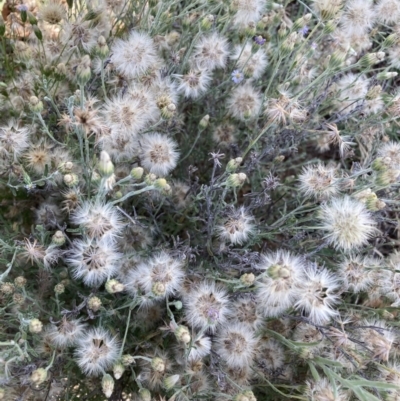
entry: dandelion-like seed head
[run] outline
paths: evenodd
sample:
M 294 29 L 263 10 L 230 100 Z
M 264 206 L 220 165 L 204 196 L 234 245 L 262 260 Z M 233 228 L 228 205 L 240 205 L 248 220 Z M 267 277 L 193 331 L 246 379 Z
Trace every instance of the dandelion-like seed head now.
M 238 66 L 239 70 L 243 71 L 246 77 L 250 77 L 254 79 L 260 78 L 264 72 L 266 67 L 268 63 L 267 57 L 263 49 L 259 49 L 255 52 L 252 51 L 252 43 L 247 43 L 243 46 L 237 46 L 234 51 L 231 57 L 234 60 L 236 60 L 236 65 Z
M 142 166 L 150 172 L 159 176 L 165 176 L 176 167 L 179 155 L 176 142 L 167 136 L 156 132 L 150 133 L 141 136 L 140 141 L 140 157 Z
M 226 64 L 229 53 L 229 48 L 227 40 L 217 32 L 215 32 L 207 36 L 201 38 L 196 45 L 192 60 L 194 65 L 207 69 L 211 71 L 217 68 L 224 68 Z
M 336 249 L 340 249 L 347 251 L 354 249 L 366 244 L 368 241 L 377 231 L 375 222 L 366 208 L 362 203 L 347 196 L 340 198 L 334 198 L 328 203 L 321 205 L 319 217 L 321 224 L 320 228 L 326 232 L 325 238 L 329 244 L 333 245 Z
M 312 196 L 318 199 L 324 199 L 329 198 L 337 194 L 338 190 L 338 181 L 336 177 L 336 169 L 332 167 L 326 166 L 321 163 L 314 165 L 305 166 L 302 173 L 299 177 L 300 184 L 299 189 L 307 196 Z
M 216 342 L 218 353 L 227 365 L 232 368 L 244 368 L 252 365 L 257 344 L 257 340 L 253 331 L 247 325 L 239 323 L 233 323 L 235 324 L 230 324 L 221 331 L 218 336 Z
M 67 347 L 75 344 L 82 336 L 84 334 L 86 325 L 78 319 L 69 319 L 65 316 L 63 316 L 62 320 L 57 326 L 53 325 L 49 331 L 48 330 L 49 339 L 56 347 L 61 348 Z
M 26 150 L 29 146 L 29 142 L 30 130 L 25 127 L 21 127 L 17 120 L 9 120 L 6 126 L 0 126 L 0 153 L 6 156 L 13 155 L 17 157 Z
M 143 261 L 130 271 L 127 278 L 127 289 L 134 294 L 139 288 L 144 295 L 162 299 L 177 292 L 179 290 L 184 277 L 184 272 L 182 268 L 182 263 L 178 260 L 170 256 L 166 251 L 163 251 L 147 260 Z
M 152 39 L 147 33 L 134 31 L 130 33 L 130 34 L 127 40 L 116 39 L 111 49 L 111 61 L 114 65 L 116 70 L 127 78 L 132 79 L 144 74 L 149 70 L 159 63 L 159 61 L 154 43 Z
M 214 282 L 202 282 L 185 295 L 184 303 L 186 316 L 189 323 L 197 328 L 207 330 L 214 332 L 219 325 L 223 325 L 230 313 L 229 303 L 226 292 L 222 287 L 218 287 Z
M 89 237 L 98 239 L 107 237 L 112 238 L 116 237 L 121 231 L 123 227 L 120 215 L 114 207 L 109 203 L 104 204 L 99 201 L 85 201 L 74 210 L 71 214 L 71 220 L 74 224 L 82 226 Z
M 229 241 L 233 244 L 241 244 L 247 241 L 254 232 L 255 225 L 252 223 L 253 217 L 247 213 L 244 207 L 231 211 L 233 212 L 230 215 L 221 225 L 217 226 L 217 231 L 219 236 L 222 240 Z
M 119 352 L 119 344 L 116 338 L 111 336 L 104 328 L 94 328 L 84 333 L 84 335 L 79 338 L 75 352 L 75 358 L 82 371 L 86 374 L 91 375 L 98 375 L 111 368 L 114 362 L 117 360 Z
M 298 298 L 295 307 L 306 313 L 309 318 L 313 323 L 320 324 L 325 323 L 338 314 L 334 307 L 340 300 L 338 293 L 339 283 L 337 277 L 330 273 L 325 269 L 319 269 L 315 266 L 310 266 L 305 272 L 303 278 L 299 283 L 297 288 L 298 294 Z
M 66 10 L 64 6 L 57 1 L 53 0 L 42 6 L 39 10 L 39 18 L 44 21 L 52 25 L 60 23 L 66 16 Z
M 258 114 L 259 110 L 261 106 L 261 97 L 260 93 L 255 90 L 249 83 L 247 83 L 234 89 L 233 89 L 230 97 L 227 101 L 228 110 L 232 117 L 245 121 L 249 119 L 255 118 Z
M 78 279 L 81 278 L 86 285 L 95 287 L 100 285 L 117 272 L 120 255 L 117 251 L 114 243 L 109 238 L 105 238 L 98 240 L 88 238 L 84 240 L 75 240 L 67 255 L 66 261 L 72 268 L 74 277 Z
M 181 93 L 187 98 L 196 99 L 207 90 L 211 81 L 211 76 L 209 71 L 205 69 L 196 69 L 191 70 L 187 73 L 183 75 L 175 75 L 178 80 L 178 85 L 177 90 Z
M 304 269 L 304 263 L 300 257 L 291 254 L 290 252 L 279 250 L 279 251 L 262 255 L 261 263 L 256 267 L 263 273 L 256 280 L 257 291 L 256 295 L 258 304 L 260 308 L 265 316 L 277 316 L 293 305 L 297 295 L 296 290 L 296 286 Z

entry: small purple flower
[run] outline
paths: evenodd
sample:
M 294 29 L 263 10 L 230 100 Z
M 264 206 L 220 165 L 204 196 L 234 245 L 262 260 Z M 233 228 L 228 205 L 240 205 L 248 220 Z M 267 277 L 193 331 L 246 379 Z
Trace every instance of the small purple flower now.
M 20 11 L 22 12 L 23 11 L 27 12 L 29 9 L 27 5 L 23 4 L 19 5 L 16 8 Z
M 309 27 L 306 25 L 298 31 L 298 33 L 303 35 L 303 36 L 307 35 L 307 34 L 309 31 Z
M 266 39 L 261 36 L 261 35 L 257 35 L 253 37 L 254 42 L 259 45 L 261 46 L 265 44 L 266 40 Z
M 316 42 L 312 42 L 310 46 L 311 48 L 315 50 L 316 48 L 317 50 L 317 43 Z
M 207 311 L 207 313 L 209 320 L 211 323 L 215 323 L 219 318 L 219 311 L 217 309 L 211 308 Z
M 237 84 L 243 81 L 244 77 L 244 74 L 239 70 L 234 70 L 231 75 L 232 79 L 233 82 Z

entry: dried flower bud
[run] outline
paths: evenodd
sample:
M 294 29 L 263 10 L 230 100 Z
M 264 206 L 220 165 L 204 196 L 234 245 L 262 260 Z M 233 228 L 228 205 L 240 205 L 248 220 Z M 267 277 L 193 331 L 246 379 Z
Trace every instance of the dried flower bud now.
M 43 368 L 39 368 L 32 372 L 31 376 L 30 377 L 30 382 L 36 385 L 39 385 L 43 383 L 47 378 L 47 370 Z
M 55 233 L 52 237 L 52 241 L 55 245 L 59 246 L 63 245 L 66 241 L 66 239 L 64 233 L 61 231 L 59 230 L 55 232 Z
M 39 333 L 41 332 L 43 328 L 43 324 L 42 323 L 39 319 L 35 318 L 29 322 L 29 331 L 32 333 Z
M 154 357 L 151 362 L 151 366 L 155 372 L 163 373 L 165 370 L 165 364 L 164 360 L 158 357 Z
M 150 186 L 150 185 L 154 185 L 155 181 L 157 180 L 157 176 L 155 174 L 151 173 L 150 173 L 146 175 L 144 179 L 145 183 Z
M 59 171 L 64 174 L 70 173 L 72 170 L 74 166 L 74 163 L 70 161 L 66 161 L 68 162 L 61 163 L 58 167 Z
M 228 162 L 226 169 L 226 172 L 231 173 L 235 172 L 240 166 L 243 160 L 241 157 L 236 157 L 238 158 L 232 159 Z
M 13 302 L 18 305 L 22 305 L 25 301 L 25 297 L 22 294 L 18 293 L 14 293 L 13 296 Z
M 121 378 L 125 370 L 125 368 L 123 364 L 121 363 L 115 363 L 113 367 L 113 374 L 115 379 L 118 380 Z
M 106 291 L 111 294 L 121 292 L 125 290 L 124 284 L 121 283 L 115 279 L 111 279 L 106 282 L 105 287 Z
M 65 286 L 62 284 L 61 283 L 57 284 L 54 288 L 54 292 L 59 295 L 65 292 Z
M 102 304 L 101 300 L 97 297 L 95 296 L 91 296 L 93 297 L 90 297 L 87 304 L 88 308 L 95 312 L 96 312 L 101 308 Z
M 77 185 L 79 182 L 79 177 L 75 174 L 71 173 L 73 174 L 65 174 L 63 178 L 63 181 L 65 185 L 69 187 L 73 187 Z
M 125 367 L 130 365 L 134 363 L 135 361 L 134 357 L 132 355 L 126 354 L 122 356 L 121 361 L 121 362 Z
M 22 276 L 19 276 L 15 278 L 14 283 L 16 287 L 21 288 L 25 287 L 26 283 L 27 283 L 27 279 L 26 278 Z
M 13 283 L 9 282 L 4 282 L 0 284 L 0 292 L 6 295 L 10 295 L 14 293 L 15 287 Z
M 257 400 L 252 391 L 248 390 L 238 394 L 234 397 L 234 401 L 257 401 Z
M 175 335 L 178 341 L 183 342 L 181 343 L 188 344 L 191 340 L 191 336 L 189 330 L 186 326 L 181 325 L 177 327 L 177 328 L 175 331 Z
M 43 109 L 43 103 L 35 96 L 31 96 L 29 100 L 29 104 L 31 111 L 33 111 L 35 113 L 41 113 L 41 112 Z
M 114 389 L 114 381 L 110 374 L 105 374 L 102 379 L 102 389 L 103 393 L 107 398 L 111 397 L 112 394 Z
M 241 283 L 246 286 L 250 286 L 254 284 L 255 280 L 255 275 L 252 273 L 244 273 L 240 278 Z
M 144 171 L 145 170 L 141 167 L 136 167 L 132 169 L 130 174 L 134 179 L 139 180 L 142 178 Z
M 155 282 L 152 286 L 152 293 L 157 297 L 163 296 L 165 295 L 166 289 L 165 285 L 161 282 Z

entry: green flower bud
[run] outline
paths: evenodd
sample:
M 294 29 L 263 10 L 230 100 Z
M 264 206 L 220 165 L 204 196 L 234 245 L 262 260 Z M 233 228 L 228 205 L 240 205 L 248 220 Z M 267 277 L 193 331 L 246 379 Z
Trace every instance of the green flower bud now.
M 39 319 L 35 318 L 29 322 L 29 331 L 36 334 L 41 332 L 43 328 L 43 324 Z
M 231 173 L 235 172 L 240 166 L 243 160 L 241 157 L 237 157 L 239 158 L 231 159 L 228 163 L 226 168 L 226 172 Z
M 66 239 L 64 234 L 62 231 L 58 230 L 58 232 L 57 230 L 53 236 L 52 235 L 52 240 L 53 244 L 60 246 L 64 244 L 66 241 Z
M 43 103 L 35 96 L 31 96 L 29 102 L 29 106 L 32 111 L 36 113 L 40 113 L 43 109 Z
M 134 179 L 139 180 L 142 178 L 144 171 L 145 170 L 141 167 L 136 167 L 132 169 L 130 174 Z
M 167 390 L 171 390 L 176 385 L 180 378 L 180 375 L 176 375 L 169 376 L 164 379 L 163 384 L 164 382 L 164 386 Z
M 77 185 L 79 182 L 79 177 L 75 174 L 65 174 L 63 178 L 63 181 L 65 185 L 69 187 L 73 187 Z
M 97 167 L 100 173 L 103 177 L 110 177 L 114 172 L 114 166 L 109 155 L 106 151 L 101 151 L 100 155 L 100 159 L 98 164 Z

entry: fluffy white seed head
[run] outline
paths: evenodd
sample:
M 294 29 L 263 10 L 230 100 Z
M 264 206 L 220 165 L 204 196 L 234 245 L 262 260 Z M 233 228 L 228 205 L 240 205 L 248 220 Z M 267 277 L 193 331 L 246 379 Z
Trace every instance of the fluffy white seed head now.
M 297 296 L 296 287 L 304 269 L 304 262 L 300 257 L 293 255 L 289 252 L 281 250 L 276 251 L 278 252 L 268 253 L 263 255 L 260 263 L 257 267 L 262 273 L 256 280 L 257 291 L 256 295 L 258 303 L 265 317 L 266 316 L 278 316 L 294 304 Z
M 373 8 L 373 4 L 372 0 L 349 0 L 346 4 L 343 15 L 341 19 L 341 25 L 346 32 L 350 34 L 355 33 L 363 33 L 370 29 L 373 25 L 376 15 Z
M 221 330 L 217 337 L 216 344 L 216 351 L 228 367 L 235 368 L 245 368 L 252 365 L 255 354 L 257 343 L 257 339 L 253 330 L 249 329 L 249 326 L 241 323 L 236 323 L 228 325 Z
M 129 79 L 135 78 L 145 73 L 149 70 L 154 68 L 159 62 L 156 49 L 153 40 L 146 34 L 147 33 L 132 31 L 127 40 L 116 39 L 111 49 L 111 61 L 117 71 Z
M 327 199 L 338 193 L 338 181 L 336 175 L 336 169 L 330 166 L 326 166 L 321 163 L 317 163 L 319 164 L 305 166 L 302 173 L 299 177 L 300 184 L 299 189 L 307 196 L 312 196 L 318 199 Z
M 176 142 L 167 136 L 156 132 L 142 135 L 139 140 L 140 144 L 140 151 L 139 153 L 142 166 L 150 172 L 159 176 L 165 176 L 176 167 L 179 155 Z
M 65 315 L 63 317 L 58 325 L 52 325 L 48 331 L 48 335 L 50 340 L 55 346 L 59 348 L 63 348 L 68 347 L 73 345 L 81 338 L 85 331 L 86 324 L 82 323 L 79 319 L 68 319 Z
M 183 75 L 175 75 L 175 78 L 177 78 L 178 84 L 177 90 L 187 98 L 196 99 L 205 92 L 208 88 L 211 82 L 211 76 L 209 71 L 205 69 L 201 69 L 195 68 Z
M 226 65 L 229 53 L 229 46 L 227 40 L 223 36 L 216 32 L 214 32 L 207 36 L 203 36 L 198 42 L 195 46 L 194 54 L 191 59 L 192 64 L 201 68 L 211 71 L 217 68 L 224 68 Z
M 210 337 L 202 334 L 203 335 L 199 335 L 195 336 L 193 341 L 188 355 L 188 359 L 192 361 L 201 359 L 208 355 L 210 353 L 212 344 L 211 339 Z
M 113 364 L 117 359 L 119 355 L 119 344 L 116 338 L 111 336 L 109 332 L 102 328 L 94 328 L 84 333 L 84 335 L 79 340 L 75 352 L 75 359 L 83 372 L 89 375 L 98 375 L 111 368 Z
M 15 158 L 22 154 L 29 146 L 30 141 L 29 140 L 30 132 L 28 128 L 24 127 L 20 127 L 18 122 L 15 120 L 11 120 L 5 125 L 0 127 L 0 155 L 8 156 L 13 155 Z
M 260 93 L 253 88 L 249 83 L 243 85 L 236 88 L 232 91 L 231 95 L 227 101 L 227 105 L 229 113 L 234 118 L 245 121 L 249 119 L 253 119 L 258 115 L 262 102 Z
M 320 209 L 319 218 L 321 222 L 320 229 L 326 232 L 325 237 L 328 243 L 338 249 L 348 251 L 359 247 L 366 244 L 368 241 L 377 231 L 375 227 L 376 224 L 371 215 L 366 208 L 364 204 L 348 196 L 341 198 L 334 198 L 328 203 L 321 205 Z
M 119 95 L 106 101 L 102 112 L 105 124 L 110 129 L 111 133 L 120 133 L 127 137 L 129 137 L 137 135 L 139 131 L 145 128 L 146 124 L 153 119 L 153 115 L 148 114 L 148 108 L 145 101 L 139 97 L 125 96 Z
M 337 315 L 337 311 L 334 308 L 340 299 L 337 293 L 339 286 L 339 282 L 336 276 L 330 273 L 325 269 L 319 269 L 315 265 L 306 270 L 298 286 L 298 298 L 295 307 L 305 313 L 313 323 L 320 324 L 326 323 L 328 321 L 333 317 Z
M 186 294 L 184 300 L 186 319 L 193 327 L 214 332 L 219 325 L 224 325 L 230 313 L 229 302 L 226 291 L 221 287 L 217 286 L 214 282 L 203 281 Z
M 377 152 L 377 156 L 383 158 L 389 158 L 390 160 L 390 164 L 395 166 L 396 167 L 400 167 L 400 145 L 398 142 L 390 141 L 383 144 L 379 147 Z
M 126 289 L 133 294 L 137 293 L 138 290 L 146 296 L 158 299 L 162 299 L 175 293 L 179 290 L 185 274 L 182 268 L 182 262 L 171 257 L 167 252 L 163 251 L 147 260 L 144 260 L 138 264 L 135 268 L 130 271 L 126 280 Z
M 228 241 L 233 244 L 242 244 L 247 241 L 254 232 L 255 225 L 252 223 L 253 217 L 247 213 L 244 206 L 232 211 L 228 217 L 219 225 L 216 228 L 219 238 L 225 241 Z
M 372 285 L 373 279 L 372 270 L 380 267 L 382 262 L 378 259 L 369 257 L 362 257 L 359 255 L 353 255 L 345 258 L 339 265 L 339 273 L 344 284 L 348 290 L 354 293 L 358 293 L 362 291 L 366 291 Z
M 119 235 L 123 227 L 121 218 L 115 207 L 114 207 L 109 203 L 104 203 L 94 200 L 96 201 L 86 201 L 77 207 L 71 215 L 71 221 L 73 224 L 80 225 L 91 239 L 96 238 L 94 239 L 107 238 L 112 239 Z
M 267 57 L 262 47 L 255 52 L 252 51 L 252 43 L 247 43 L 243 46 L 236 46 L 231 58 L 236 61 L 237 67 L 248 77 L 256 79 L 260 78 L 262 74 L 263 74 L 268 63 Z
M 343 77 L 336 83 L 336 89 L 337 93 L 335 97 L 335 109 L 341 113 L 346 114 L 352 111 L 361 104 L 365 97 L 368 92 L 368 80 L 363 76 L 356 75 L 352 73 L 348 73 Z
M 398 0 L 381 0 L 377 2 L 374 8 L 374 13 L 378 21 L 382 23 L 391 24 L 398 22 L 400 15 L 400 4 Z
M 107 238 L 97 240 L 88 238 L 83 240 L 75 240 L 67 253 L 66 263 L 71 266 L 73 275 L 76 279 L 82 279 L 87 286 L 95 287 L 100 285 L 112 276 L 117 272 L 121 256 L 117 251 L 114 242 Z
M 255 24 L 261 17 L 263 11 L 264 11 L 266 4 L 266 0 L 234 0 L 232 3 L 232 7 L 236 12 L 233 18 L 233 24 L 239 28 L 243 28 L 247 27 L 251 23 Z

